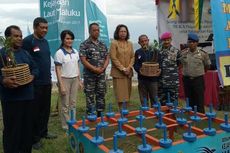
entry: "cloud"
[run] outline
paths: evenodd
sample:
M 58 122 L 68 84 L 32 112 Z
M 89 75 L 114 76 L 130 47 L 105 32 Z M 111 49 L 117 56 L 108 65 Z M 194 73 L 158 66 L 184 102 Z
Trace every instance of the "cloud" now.
M 1 4 L 9 4 L 22 3 L 26 4 L 31 3 L 38 3 L 38 0 L 1 0 Z
M 9 3 L 1 3 L 0 5 L 1 15 L 0 13 L 1 23 L 0 32 L 4 32 L 5 28 L 10 25 L 18 25 L 21 29 L 23 33 L 24 36 L 27 35 L 27 26 L 29 26 L 31 30 L 33 19 L 38 16 L 39 16 L 39 8 L 38 3 L 25 3 L 23 0 L 23 3 L 21 3 L 17 1 L 18 2 L 12 3 L 14 4 L 7 2 Z
M 130 33 L 130 37 L 132 41 L 136 42 L 139 35 L 144 33 L 148 35 L 150 39 L 155 39 L 159 36 L 157 36 L 156 25 L 157 21 L 156 16 L 156 9 L 155 4 L 153 0 L 146 0 L 142 1 L 138 0 L 107 0 L 107 9 L 109 32 L 110 37 L 113 37 L 113 33 L 117 25 L 122 23 L 128 26 Z
M 133 15 L 145 15 L 154 14 L 154 8 L 155 8 L 153 0 L 146 0 L 142 1 L 138 0 L 107 0 L 107 13 L 108 15 L 113 14 L 128 15 L 132 16 Z
M 17 3 L 13 5 L 11 4 L 0 4 L 0 8 L 1 12 L 0 17 L 3 18 L 17 19 L 26 20 L 34 18 L 34 16 L 38 16 L 39 14 L 39 7 L 37 3 L 32 3 L 28 4 L 22 3 Z
M 130 37 L 131 41 L 137 42 L 137 38 L 142 34 L 147 34 L 151 40 L 158 38 L 157 37 L 156 24 L 156 19 L 155 17 L 143 16 L 131 16 L 133 17 L 128 16 L 114 15 L 109 15 L 108 18 L 108 23 L 110 23 L 108 29 L 109 27 L 109 33 L 110 37 L 113 37 L 113 34 L 117 25 L 119 24 L 123 24 L 127 25 L 128 28 L 130 33 Z

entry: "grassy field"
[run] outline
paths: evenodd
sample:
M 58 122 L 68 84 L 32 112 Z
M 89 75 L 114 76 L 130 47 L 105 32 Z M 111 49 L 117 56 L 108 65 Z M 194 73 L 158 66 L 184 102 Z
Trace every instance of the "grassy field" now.
M 58 135 L 58 138 L 54 140 L 42 140 L 43 145 L 44 144 L 42 149 L 38 151 L 33 150 L 33 153 L 65 153 L 70 152 L 68 145 L 68 139 L 64 130 L 61 129 L 61 124 L 59 116 L 53 116 L 51 115 L 49 122 L 49 131 Z M 78 95 L 77 102 L 77 113 L 76 118 L 80 120 L 81 116 L 85 114 L 85 99 L 84 95 L 82 91 L 80 91 Z M 129 105 L 129 110 L 134 110 L 139 108 L 140 102 L 139 104 L 139 99 L 137 87 L 133 87 L 130 106 Z M 112 103 L 113 107 L 112 107 L 115 112 L 119 109 L 114 101 L 114 97 L 112 89 L 108 87 L 107 89 L 106 99 L 106 103 Z M 58 92 L 54 89 L 52 96 L 52 111 L 51 109 L 52 115 L 56 110 L 56 106 L 58 99 Z M 2 134 L 0 134 L 0 152 L 4 152 L 2 150 Z M 0 119 L 0 130 L 2 131 L 3 126 L 2 125 L 2 119 Z M 223 116 L 223 112 L 218 112 L 218 116 L 222 118 Z M 183 105 L 183 102 L 180 102 L 180 105 Z

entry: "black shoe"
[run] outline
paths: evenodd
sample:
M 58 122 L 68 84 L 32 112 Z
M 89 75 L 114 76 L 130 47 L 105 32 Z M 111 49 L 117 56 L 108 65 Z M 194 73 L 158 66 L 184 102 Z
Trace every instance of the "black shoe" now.
M 43 137 L 43 138 L 48 139 L 56 139 L 57 137 L 57 135 L 49 133 L 48 134 Z
M 161 106 L 166 106 L 166 103 L 165 102 L 161 102 Z
M 101 117 L 101 113 L 103 113 L 101 111 L 97 111 L 97 117 Z
M 35 150 L 40 150 L 42 147 L 42 143 L 40 141 L 32 145 L 32 148 Z

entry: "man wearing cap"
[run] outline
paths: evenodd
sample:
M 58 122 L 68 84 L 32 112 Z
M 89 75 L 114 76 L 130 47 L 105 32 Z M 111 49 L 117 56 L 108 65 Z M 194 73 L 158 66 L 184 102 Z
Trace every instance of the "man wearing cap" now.
M 180 59 L 180 61 L 183 67 L 182 71 L 183 77 L 184 89 L 186 97 L 188 97 L 190 101 L 189 104 L 192 107 L 197 106 L 198 113 L 199 112 L 203 113 L 205 112 L 204 107 L 204 92 L 205 86 L 203 77 L 205 73 L 205 70 L 209 69 L 211 63 L 209 58 L 208 53 L 202 50 L 197 48 L 197 47 L 199 40 L 198 36 L 194 33 L 189 33 L 188 36 L 188 48 L 182 51 Z
M 170 94 L 170 101 L 172 102 L 177 101 L 178 97 L 179 80 L 178 67 L 179 50 L 173 46 L 172 45 L 171 43 L 172 39 L 172 35 L 170 32 L 166 32 L 162 34 L 160 38 L 162 42 L 162 46 L 160 47 L 159 58 L 159 62 L 161 70 L 161 75 L 159 81 L 159 97 L 162 104 L 164 106 L 167 100 L 167 95 Z

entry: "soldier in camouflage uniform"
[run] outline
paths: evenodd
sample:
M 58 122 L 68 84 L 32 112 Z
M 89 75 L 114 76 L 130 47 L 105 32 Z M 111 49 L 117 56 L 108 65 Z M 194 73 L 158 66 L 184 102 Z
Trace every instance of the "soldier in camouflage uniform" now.
M 98 118 L 101 114 L 101 113 L 105 108 L 105 98 L 106 88 L 105 71 L 109 63 L 109 59 L 108 52 L 107 48 L 105 44 L 98 40 L 99 34 L 99 25 L 96 23 L 91 23 L 89 27 L 89 34 L 90 34 L 89 38 L 82 43 L 81 42 L 80 49 L 80 58 L 84 67 L 83 73 L 84 83 L 84 92 L 86 97 L 86 101 L 87 113 L 91 113 L 96 109 Z
M 159 89 L 158 93 L 160 100 L 163 106 L 167 102 L 167 98 L 168 92 L 170 95 L 170 101 L 173 102 L 177 100 L 178 98 L 179 78 L 178 68 L 178 64 L 179 50 L 175 48 L 175 47 L 171 45 L 172 38 L 172 34 L 170 32 L 166 32 L 161 35 L 162 45 L 160 48 L 159 57 L 159 62 L 161 70 L 161 75 L 159 79 Z
M 205 70 L 209 69 L 211 62 L 209 58 L 208 53 L 202 50 L 197 48 L 197 47 L 199 40 L 198 36 L 194 33 L 189 33 L 188 36 L 188 48 L 182 51 L 180 59 L 180 61 L 183 66 L 183 72 L 182 70 L 183 77 L 184 89 L 186 97 L 189 98 L 189 105 L 194 108 L 194 106 L 197 106 L 197 111 L 203 113 L 205 112 L 204 105 L 204 93 L 205 87 L 204 78 Z

